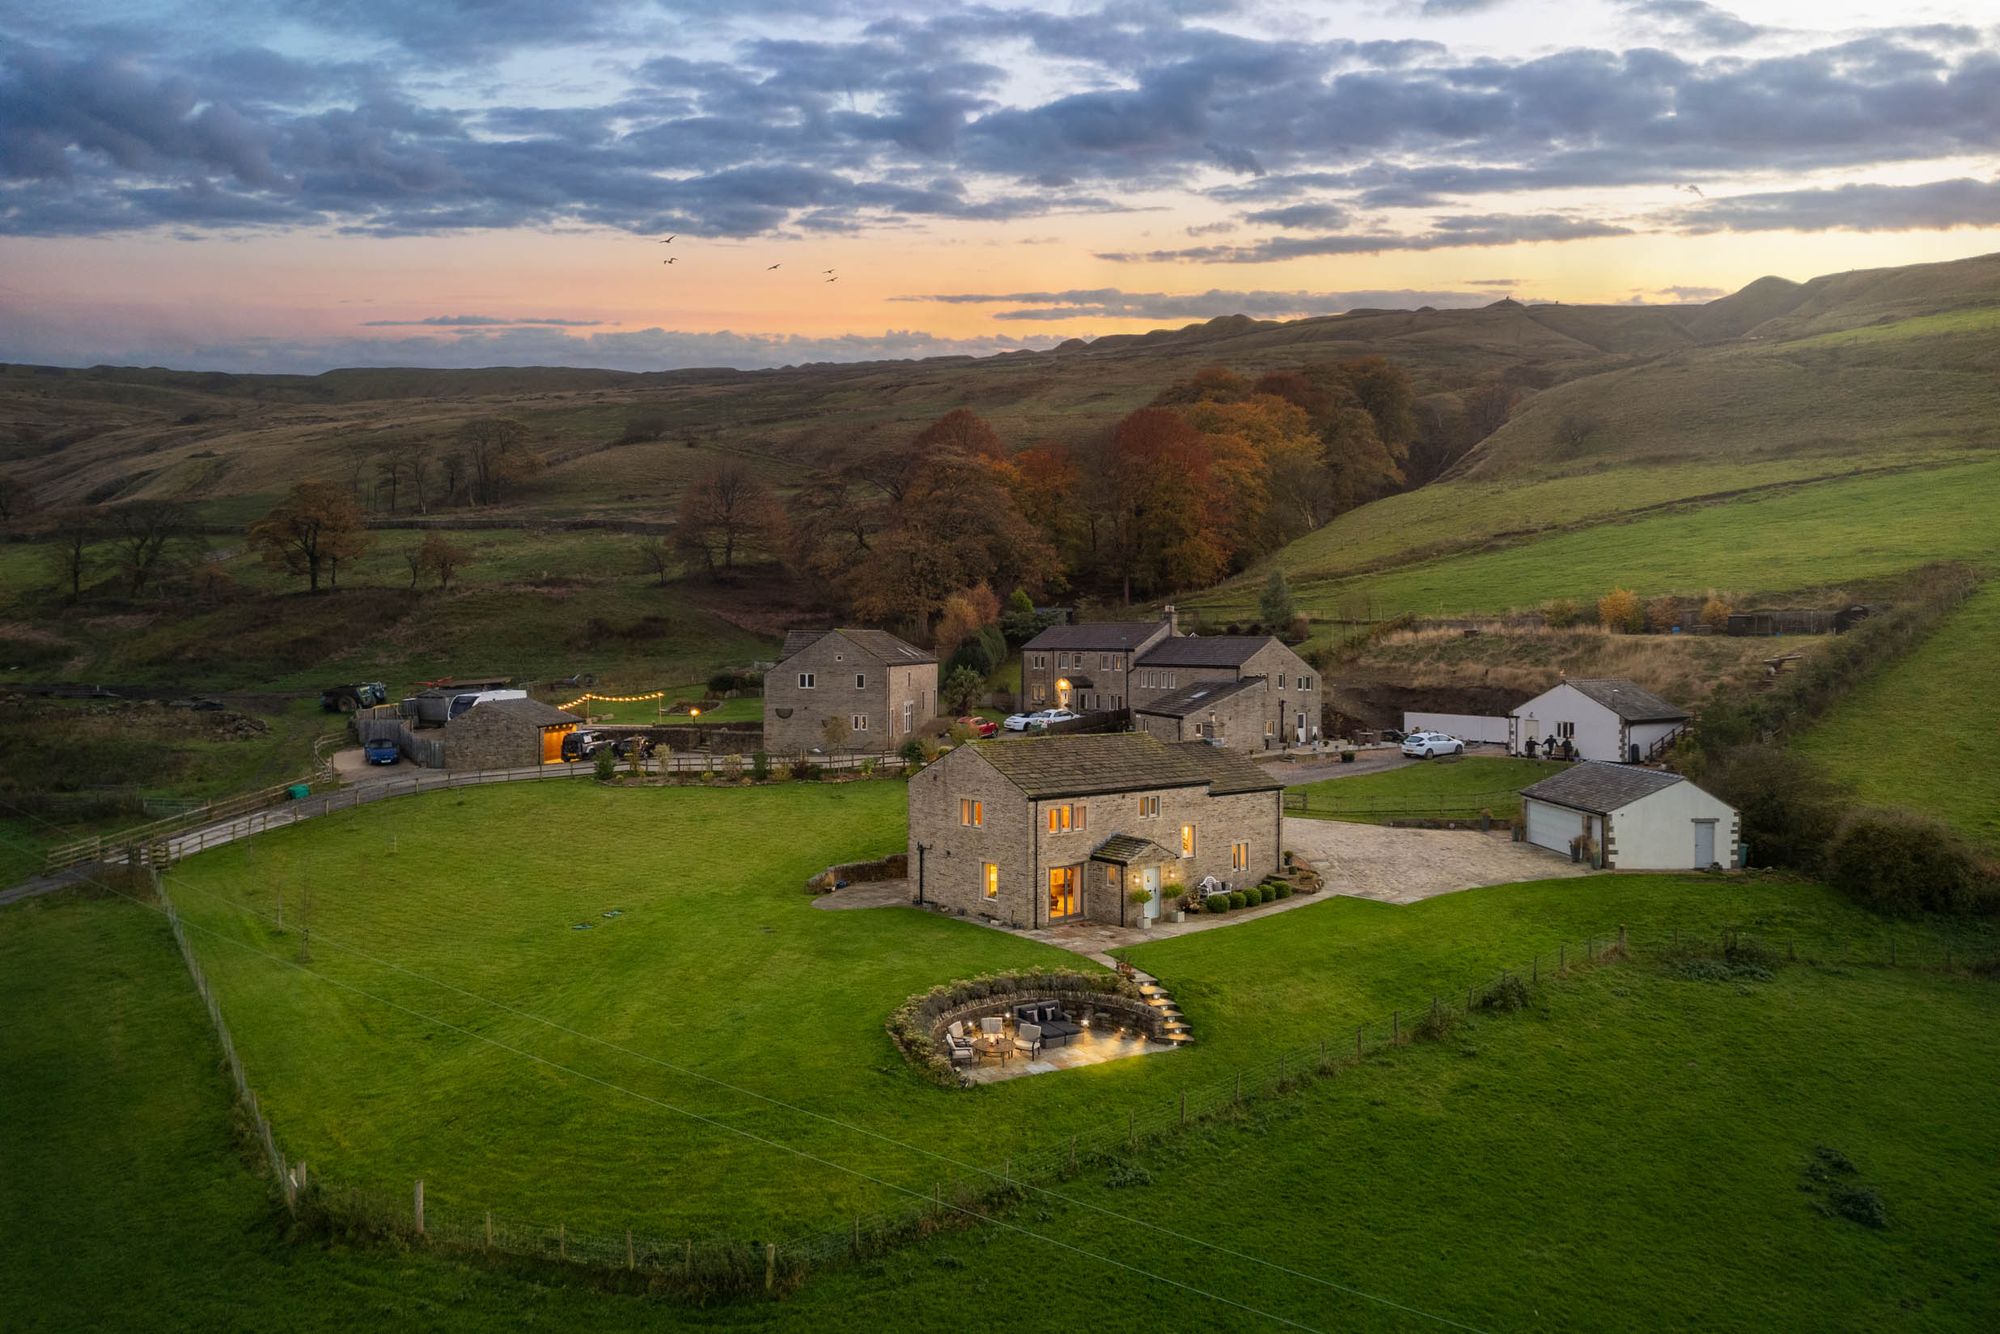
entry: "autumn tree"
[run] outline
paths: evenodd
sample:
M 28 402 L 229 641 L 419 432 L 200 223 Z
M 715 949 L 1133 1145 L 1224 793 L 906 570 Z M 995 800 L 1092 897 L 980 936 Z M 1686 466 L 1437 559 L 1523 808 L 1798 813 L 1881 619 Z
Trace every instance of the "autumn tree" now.
M 358 556 L 366 547 L 368 538 L 359 504 L 344 487 L 320 481 L 299 482 L 267 516 L 248 527 L 248 541 L 267 567 L 307 576 L 310 591 L 319 592 L 321 572 L 335 572 L 339 560 Z
M 869 549 L 870 538 L 879 522 L 875 507 L 857 496 L 857 482 L 839 461 L 826 461 L 807 475 L 785 503 L 784 532 L 786 551 L 794 574 L 817 590 L 829 602 L 841 595 L 843 577 L 854 567 L 855 560 Z
M 1112 561 L 1126 603 L 1132 601 L 1135 586 L 1147 591 L 1204 586 L 1217 580 L 1226 569 L 1229 552 L 1224 535 L 1210 521 L 1210 451 L 1205 437 L 1173 409 L 1148 407 L 1133 412 L 1113 427 L 1104 470 L 1115 505 L 1108 534 Z
M 1717 633 L 1727 632 L 1729 619 L 1733 609 L 1725 600 L 1715 593 L 1710 593 L 1703 604 L 1700 613 L 1700 622 L 1708 629 Z
M 735 459 L 723 459 L 699 475 L 681 496 L 675 540 L 683 554 L 702 564 L 711 577 L 734 568 L 737 553 L 768 535 L 775 518 L 775 506 L 768 488 Z
M 475 504 L 496 504 L 517 483 L 539 471 L 542 460 L 527 447 L 527 428 L 518 420 L 502 417 L 487 417 L 470 420 L 460 428 L 458 437 L 461 448 L 460 481 Z
M 1081 468 L 1073 449 L 1059 442 L 1043 442 L 1014 453 L 1005 463 L 1002 474 L 1024 517 L 1038 529 L 1062 557 L 1065 567 L 1073 568 L 1087 560 L 1090 550 L 1091 527 L 1083 496 Z
M 1241 400 L 1252 392 L 1252 384 L 1247 378 L 1222 366 L 1210 366 L 1199 370 L 1189 379 L 1171 386 L 1156 396 L 1149 406 L 1164 407 L 1180 407 L 1204 403 L 1227 403 Z
M 971 455 L 995 459 L 1004 457 L 1006 451 L 998 435 L 986 421 L 968 409 L 960 408 L 952 410 L 919 432 L 911 443 L 910 451 L 920 459 L 941 451 L 956 451 Z
M 1644 629 L 1644 611 L 1642 602 L 1637 592 L 1618 586 L 1598 600 L 1599 622 L 1609 630 L 1627 633 L 1638 633 Z
M 1000 613 L 999 601 L 989 585 L 982 583 L 950 595 L 946 600 L 933 638 L 933 651 L 940 661 L 948 661 L 959 647 L 985 627 L 997 623 Z
M 469 548 L 453 542 L 443 533 L 434 531 L 426 534 L 418 550 L 419 567 L 435 579 L 440 590 L 448 591 L 454 577 L 472 562 L 473 556 Z

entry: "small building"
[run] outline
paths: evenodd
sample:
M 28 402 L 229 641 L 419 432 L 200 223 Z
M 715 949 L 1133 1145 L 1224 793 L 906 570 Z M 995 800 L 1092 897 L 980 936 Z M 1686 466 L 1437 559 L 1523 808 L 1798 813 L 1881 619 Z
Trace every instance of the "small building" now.
M 1510 714 L 1508 745 L 1510 753 L 1524 755 L 1554 739 L 1558 748 L 1568 741 L 1578 759 L 1616 763 L 1652 761 L 1665 751 L 1688 725 L 1688 713 L 1628 681 L 1609 679 L 1578 679 L 1565 681 L 1516 707 Z
M 896 750 L 937 716 L 938 664 L 934 655 L 880 629 L 835 629 L 821 632 L 795 631 L 788 635 L 780 662 L 764 676 L 764 748 L 776 754 L 847 751 L 888 753 Z
M 1051 625 L 1022 645 L 1022 708 L 1031 710 L 1059 707 L 1085 712 L 1126 709 L 1131 699 L 1130 681 L 1139 655 L 1177 631 L 1172 607 L 1161 620 L 1137 622 L 1091 622 Z
M 514 768 L 560 762 L 563 737 L 575 730 L 581 719 L 540 701 L 525 698 L 489 700 L 477 704 L 444 726 L 444 755 L 446 768 L 463 770 Z
M 1241 749 L 1262 749 L 1266 717 L 1264 677 L 1250 677 L 1237 680 L 1198 680 L 1179 689 L 1167 692 L 1133 708 L 1133 727 L 1165 742 L 1174 743 L 1198 741 Z
M 1586 760 L 1522 790 L 1527 842 L 1565 854 L 1576 852 L 1604 869 L 1641 870 L 1706 869 L 1713 865 L 1737 865 L 1741 823 L 1737 810 L 1674 772 Z
M 1040 736 L 961 745 L 909 781 L 909 865 L 920 899 L 961 912 L 1028 929 L 1079 920 L 1132 926 L 1171 910 L 1172 901 L 1207 875 L 1237 885 L 1254 883 L 1281 868 L 1283 784 L 1244 756 L 1203 743 L 1170 744 L 1136 733 Z
M 1232 729 L 1221 741 L 1232 749 L 1254 751 L 1310 744 L 1320 738 L 1321 685 L 1313 668 L 1274 635 L 1220 635 L 1216 636 L 1171 636 L 1154 643 L 1139 656 L 1131 690 L 1134 711 L 1151 710 L 1197 683 L 1247 685 L 1255 700 L 1251 726 Z

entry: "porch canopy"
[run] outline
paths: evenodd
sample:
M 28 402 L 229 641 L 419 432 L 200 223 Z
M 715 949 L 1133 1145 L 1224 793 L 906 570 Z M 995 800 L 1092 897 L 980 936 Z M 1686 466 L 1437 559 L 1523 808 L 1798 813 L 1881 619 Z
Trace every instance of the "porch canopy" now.
M 1092 860 L 1128 867 L 1138 865 L 1179 861 L 1177 854 L 1148 839 L 1120 834 L 1109 838 L 1092 853 Z

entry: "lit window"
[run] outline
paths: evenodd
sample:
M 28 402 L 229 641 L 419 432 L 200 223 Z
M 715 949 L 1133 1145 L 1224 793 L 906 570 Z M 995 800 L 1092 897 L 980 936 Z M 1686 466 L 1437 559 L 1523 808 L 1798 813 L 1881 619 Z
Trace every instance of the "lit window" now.
M 1264 734 L 1266 738 L 1272 737 L 1274 730 L 1274 726 L 1273 721 L 1267 718 L 1264 724 Z
M 1048 831 L 1052 833 L 1066 832 L 1083 827 L 1083 808 L 1066 803 L 1050 806 L 1047 811 Z
M 1232 845 L 1232 855 L 1231 866 L 1233 870 L 1242 871 L 1248 869 L 1250 856 L 1248 842 L 1237 842 Z
M 1155 795 L 1139 797 L 1139 818 L 1157 818 L 1159 814 L 1159 797 Z
M 812 673 L 800 673 L 798 677 L 798 686 L 802 689 L 808 689 L 815 688 L 815 675 Z
M 1192 823 L 1181 825 L 1180 841 L 1181 845 L 1180 850 L 1182 858 L 1190 858 L 1195 855 L 1196 847 L 1196 832 L 1195 827 Z
M 983 805 L 981 801 L 973 799 L 961 799 L 961 824 L 965 826 L 983 826 Z
M 983 865 L 983 883 L 984 897 L 988 899 L 997 899 L 999 883 L 998 869 L 997 864 L 987 863 Z

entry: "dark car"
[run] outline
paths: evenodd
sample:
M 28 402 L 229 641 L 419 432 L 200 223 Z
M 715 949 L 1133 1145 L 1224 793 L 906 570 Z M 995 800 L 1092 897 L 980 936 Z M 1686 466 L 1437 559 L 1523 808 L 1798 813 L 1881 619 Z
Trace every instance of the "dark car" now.
M 399 763 L 401 758 L 400 748 L 395 740 L 386 738 L 375 738 L 364 743 L 364 755 L 367 762 L 372 765 L 393 765 Z

